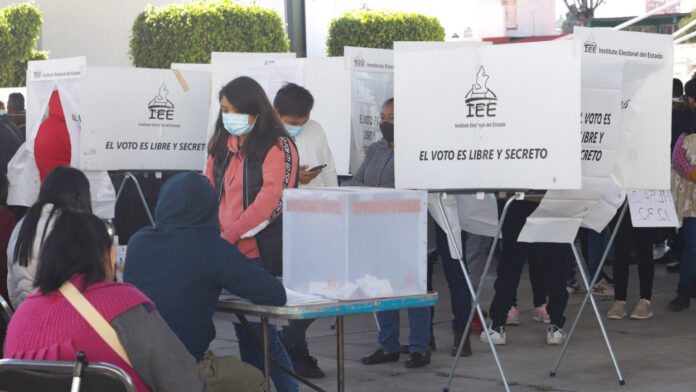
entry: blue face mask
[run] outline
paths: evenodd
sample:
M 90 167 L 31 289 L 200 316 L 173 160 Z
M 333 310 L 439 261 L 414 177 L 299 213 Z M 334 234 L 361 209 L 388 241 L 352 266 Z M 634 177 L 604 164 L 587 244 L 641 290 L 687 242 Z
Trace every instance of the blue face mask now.
M 0 116 L 7 114 L 7 111 L 5 110 L 0 110 Z
M 231 113 L 222 113 L 222 120 L 224 128 L 232 135 L 237 136 L 241 136 L 249 133 L 253 127 L 253 124 L 249 124 L 248 121 L 249 115 L 245 114 Z
M 286 130 L 292 137 L 296 137 L 301 134 L 305 126 L 305 125 L 300 126 L 296 126 L 287 124 L 284 124 Z

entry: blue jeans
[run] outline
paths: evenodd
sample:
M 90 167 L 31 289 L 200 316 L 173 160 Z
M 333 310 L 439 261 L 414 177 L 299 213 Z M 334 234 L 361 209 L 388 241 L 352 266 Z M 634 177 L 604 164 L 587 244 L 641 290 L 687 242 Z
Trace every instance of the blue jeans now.
M 679 281 L 677 291 L 678 295 L 690 299 L 696 277 L 696 218 L 686 217 L 683 220 L 682 228 L 684 236 L 684 252 L 681 260 Z
M 431 333 L 430 329 L 431 325 L 430 310 L 429 306 L 421 308 L 408 308 L 408 314 L 410 330 L 409 341 L 409 353 L 420 352 L 428 352 Z M 380 328 L 378 340 L 380 344 L 380 349 L 388 353 L 400 353 L 399 334 L 400 330 L 399 326 L 400 322 L 398 310 L 376 312 Z
M 253 339 L 243 325 L 235 323 L 234 325 L 239 344 L 240 356 L 243 361 L 256 367 L 263 372 L 264 370 L 264 363 L 263 354 L 255 344 Z M 279 335 L 274 325 L 269 325 L 269 355 L 274 359 L 282 366 L 292 371 L 293 370 L 292 363 L 279 337 Z M 297 392 L 299 388 L 296 380 L 291 376 L 278 369 L 273 368 L 270 373 L 277 392 Z M 263 335 L 260 323 L 251 322 L 250 324 L 256 335 L 257 339 L 261 340 Z
M 464 330 L 470 313 L 472 308 L 472 297 L 460 266 L 459 262 L 451 257 L 450 250 L 446 233 L 438 226 L 436 228 L 436 238 L 437 246 L 441 257 L 443 268 L 450 292 L 452 313 L 454 317 L 452 323 L 452 328 L 456 330 Z M 467 233 L 461 230 L 462 248 L 462 254 L 466 254 Z

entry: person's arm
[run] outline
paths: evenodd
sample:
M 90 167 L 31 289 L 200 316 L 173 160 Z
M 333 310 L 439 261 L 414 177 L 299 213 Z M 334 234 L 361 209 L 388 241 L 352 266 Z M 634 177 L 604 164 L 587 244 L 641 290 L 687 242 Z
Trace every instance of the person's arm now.
M 135 370 L 142 380 L 154 391 L 179 392 L 204 391 L 208 390 L 205 377 L 199 369 L 195 360 L 161 317 L 156 309 L 148 304 L 140 304 L 128 310 L 114 318 L 111 323 Z
M 688 160 L 684 146 L 684 141 L 687 136 L 687 133 L 682 133 L 679 137 L 675 145 L 672 156 L 672 164 L 674 168 L 680 176 L 696 181 L 696 180 L 692 179 L 692 173 L 694 171 Z
M 234 295 L 247 299 L 256 304 L 262 305 L 281 306 L 286 303 L 286 293 L 282 284 L 267 271 L 246 257 L 233 245 L 221 238 L 219 247 L 215 258 L 212 262 L 212 267 L 211 271 L 214 281 Z
M 278 206 L 282 198 L 283 186 L 286 176 L 285 154 L 280 146 L 274 146 L 268 152 L 262 166 L 263 176 L 263 184 L 253 203 L 246 209 L 236 221 L 231 223 L 221 235 L 232 243 L 236 243 L 241 238 L 251 237 L 264 228 L 270 222 L 271 216 Z M 293 187 L 297 174 L 297 152 L 290 142 L 290 148 L 292 156 L 292 161 L 288 187 Z

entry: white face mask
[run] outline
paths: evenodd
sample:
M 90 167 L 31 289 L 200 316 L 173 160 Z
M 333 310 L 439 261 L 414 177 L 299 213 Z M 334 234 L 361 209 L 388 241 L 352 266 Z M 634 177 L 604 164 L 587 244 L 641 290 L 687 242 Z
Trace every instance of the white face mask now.
M 5 110 L 0 110 L 0 116 L 8 114 L 7 113 L 7 111 Z

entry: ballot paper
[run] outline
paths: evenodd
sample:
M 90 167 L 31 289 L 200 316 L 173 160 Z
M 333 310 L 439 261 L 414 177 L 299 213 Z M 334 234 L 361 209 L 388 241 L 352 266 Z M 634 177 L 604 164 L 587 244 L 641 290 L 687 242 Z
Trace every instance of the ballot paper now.
M 252 78 L 258 82 L 263 88 L 271 103 L 273 101 L 278 90 L 288 83 L 294 83 L 301 86 L 304 85 L 304 62 L 297 59 L 254 59 L 254 60 L 245 60 L 242 74 Z
M 285 287 L 286 294 L 287 298 L 286 306 L 296 306 L 308 304 L 331 303 L 337 302 L 336 300 L 330 299 L 325 298 L 320 296 L 300 293 Z

